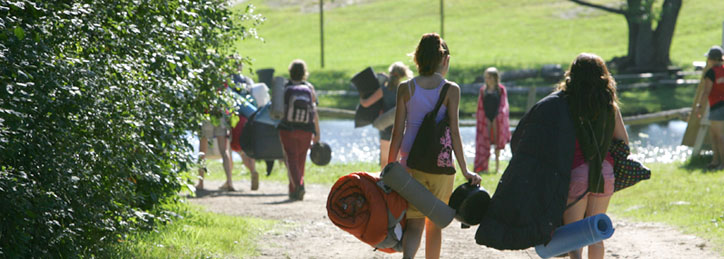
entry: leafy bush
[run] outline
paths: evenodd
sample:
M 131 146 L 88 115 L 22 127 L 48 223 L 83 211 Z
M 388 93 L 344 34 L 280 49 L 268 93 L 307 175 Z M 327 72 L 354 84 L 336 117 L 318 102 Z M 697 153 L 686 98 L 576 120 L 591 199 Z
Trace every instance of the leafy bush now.
M 88 0 L 80 1 L 0 0 L 0 145 L 0 257 L 59 257 L 102 254 L 105 245 L 122 239 L 128 231 L 152 226 L 153 221 L 163 220 L 165 213 L 153 213 L 153 205 L 174 200 L 187 181 L 181 173 L 192 167 L 192 149 L 185 136 L 198 127 L 205 110 L 224 104 L 217 89 L 232 64 L 227 55 L 231 44 L 239 38 L 256 37 L 255 26 L 263 19 L 250 8 L 237 15 L 225 8 L 225 0 L 192 1 L 184 0 Z

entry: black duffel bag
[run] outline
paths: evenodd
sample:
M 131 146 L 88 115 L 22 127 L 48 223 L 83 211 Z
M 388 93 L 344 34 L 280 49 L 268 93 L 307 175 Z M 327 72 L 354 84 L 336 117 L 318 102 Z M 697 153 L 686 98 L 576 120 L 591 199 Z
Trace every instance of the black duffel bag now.
M 240 138 L 240 142 L 242 149 L 247 156 L 256 159 L 270 160 L 279 159 L 283 159 L 283 151 L 279 136 L 279 134 L 275 124 L 268 122 L 273 122 L 269 115 L 270 104 L 265 105 L 252 114 L 245 126 Z

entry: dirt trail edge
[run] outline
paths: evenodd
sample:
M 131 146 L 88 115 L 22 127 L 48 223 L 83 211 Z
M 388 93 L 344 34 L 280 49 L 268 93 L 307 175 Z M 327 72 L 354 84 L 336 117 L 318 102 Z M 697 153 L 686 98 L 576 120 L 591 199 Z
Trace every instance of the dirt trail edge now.
M 276 228 L 263 234 L 258 240 L 259 258 L 401 258 L 401 253 L 391 254 L 377 252 L 348 233 L 338 228 L 327 218 L 326 201 L 331 186 L 307 184 L 306 193 L 303 201 L 292 202 L 288 200 L 286 183 L 270 182 L 262 181 L 258 191 L 249 191 L 249 181 L 236 181 L 237 192 L 222 192 L 216 191 L 223 182 L 205 181 L 207 191 L 200 192 L 198 197 L 189 199 L 192 203 L 202 205 L 210 211 L 229 215 L 246 216 L 277 220 L 282 221 Z M 613 237 L 605 242 L 607 258 L 724 258 L 712 250 L 707 241 L 696 236 L 684 234 L 672 227 L 660 223 L 630 222 L 612 215 L 615 231 Z M 476 227 L 461 230 L 459 222 L 453 221 L 443 232 L 442 258 L 539 258 L 533 249 L 510 251 L 500 251 L 475 244 L 474 238 Z M 417 258 L 424 258 L 424 240 L 417 254 Z

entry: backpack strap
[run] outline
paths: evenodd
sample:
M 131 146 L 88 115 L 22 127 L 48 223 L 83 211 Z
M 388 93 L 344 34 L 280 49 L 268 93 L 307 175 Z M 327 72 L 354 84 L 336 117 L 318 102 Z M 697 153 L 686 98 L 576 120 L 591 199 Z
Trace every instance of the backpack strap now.
M 437 114 L 446 96 L 447 91 L 450 85 L 449 83 L 445 83 L 440 92 L 440 94 L 438 100 L 434 109 L 433 110 L 434 113 L 432 114 Z

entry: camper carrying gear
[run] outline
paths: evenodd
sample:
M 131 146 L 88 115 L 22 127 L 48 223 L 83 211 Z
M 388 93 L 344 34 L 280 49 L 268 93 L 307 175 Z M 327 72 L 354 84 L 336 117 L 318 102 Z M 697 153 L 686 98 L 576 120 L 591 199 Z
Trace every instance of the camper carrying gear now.
M 300 124 L 308 124 L 313 123 L 314 111 L 314 102 L 312 101 L 313 95 L 311 86 L 310 86 L 305 82 L 301 84 L 287 84 L 285 91 L 285 99 L 286 111 L 283 120 L 286 122 Z
M 327 211 L 329 219 L 338 227 L 378 250 L 388 253 L 400 252 L 402 248 L 402 236 L 406 221 L 405 214 L 407 207 L 407 203 L 401 196 L 384 185 L 379 177 L 365 172 L 355 172 L 339 178 L 330 191 L 327 202 Z

